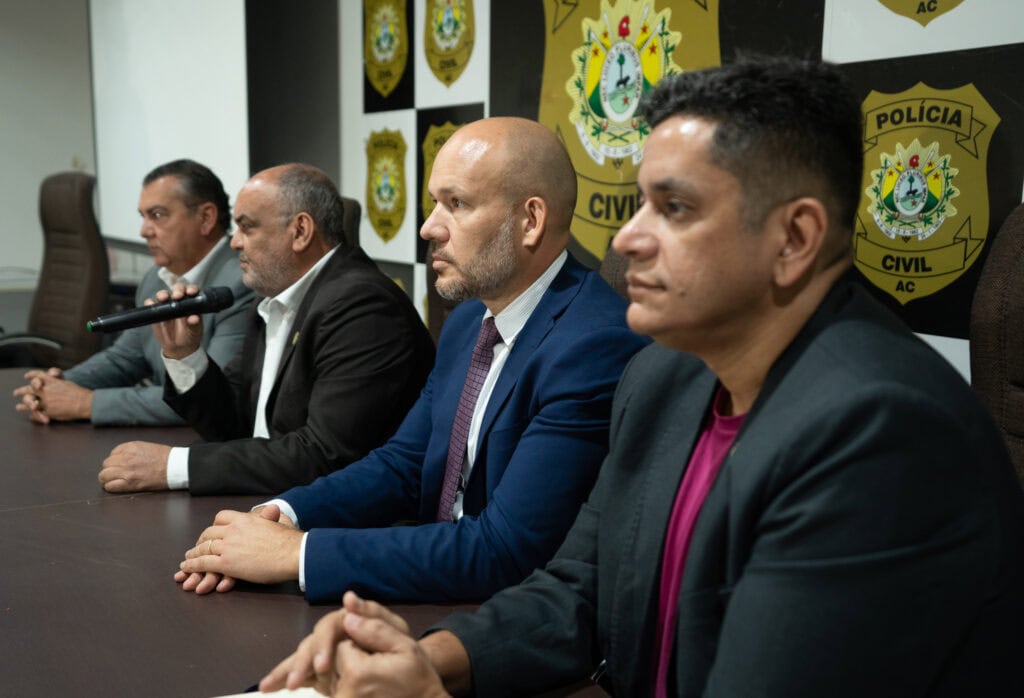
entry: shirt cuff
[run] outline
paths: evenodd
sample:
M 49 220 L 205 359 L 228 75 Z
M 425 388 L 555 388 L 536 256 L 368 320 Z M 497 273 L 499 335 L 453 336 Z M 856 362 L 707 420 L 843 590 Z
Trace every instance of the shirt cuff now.
M 181 489 L 187 489 L 189 484 L 189 474 L 188 467 L 189 449 L 186 447 L 172 447 L 167 460 L 166 473 L 168 488 L 172 490 Z
M 293 523 L 296 528 L 299 528 L 299 524 L 297 515 L 292 506 L 287 501 L 280 498 L 275 498 L 262 503 L 253 508 L 261 507 L 272 504 L 276 505 L 280 508 L 280 513 L 288 517 Z
M 172 383 L 179 394 L 184 393 L 191 389 L 206 372 L 209 362 L 208 356 L 204 350 L 200 349 L 180 360 L 167 357 L 161 353 L 161 357 Z
M 302 539 L 300 547 L 299 574 L 299 583 L 300 589 L 304 594 L 306 590 L 304 571 L 305 565 L 306 546 L 309 533 L 305 532 Z

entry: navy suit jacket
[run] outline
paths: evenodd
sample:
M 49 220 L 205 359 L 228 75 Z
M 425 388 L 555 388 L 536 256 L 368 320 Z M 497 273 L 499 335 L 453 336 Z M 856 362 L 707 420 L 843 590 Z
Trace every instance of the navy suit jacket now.
M 301 529 L 309 531 L 305 556 L 305 594 L 312 603 L 338 599 L 348 588 L 381 600 L 428 601 L 476 601 L 520 580 L 555 552 L 590 489 L 607 450 L 609 417 L 614 388 L 629 358 L 647 342 L 626 328 L 624 301 L 596 274 L 569 257 L 515 341 L 484 413 L 474 466 L 466 486 L 463 517 L 456 523 L 435 523 L 452 424 L 485 307 L 479 300 L 463 303 L 447 318 L 439 343 L 436 363 L 422 394 L 392 439 L 363 459 L 282 496 L 294 509 Z M 420 525 L 394 526 L 395 522 L 411 520 Z

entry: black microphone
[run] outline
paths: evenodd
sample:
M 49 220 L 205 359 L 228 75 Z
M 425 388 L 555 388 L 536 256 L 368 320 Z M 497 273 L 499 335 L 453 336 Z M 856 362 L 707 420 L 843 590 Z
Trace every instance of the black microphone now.
M 115 332 L 177 318 L 219 311 L 232 305 L 234 298 L 231 289 L 227 287 L 210 287 L 197 295 L 179 300 L 173 300 L 102 316 L 86 323 L 86 327 L 89 332 Z

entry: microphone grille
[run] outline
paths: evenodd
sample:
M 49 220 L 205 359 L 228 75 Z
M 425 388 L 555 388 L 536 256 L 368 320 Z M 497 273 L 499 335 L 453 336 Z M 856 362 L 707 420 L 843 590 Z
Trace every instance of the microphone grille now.
M 231 306 L 234 301 L 234 297 L 230 288 L 226 287 L 213 287 L 205 289 L 203 293 L 206 297 L 209 311 L 218 311 Z

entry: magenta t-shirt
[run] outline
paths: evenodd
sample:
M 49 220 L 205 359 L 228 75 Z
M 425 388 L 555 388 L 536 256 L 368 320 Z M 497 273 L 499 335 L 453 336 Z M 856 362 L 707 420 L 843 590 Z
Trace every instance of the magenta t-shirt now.
M 692 454 L 676 496 L 669 522 L 663 555 L 663 562 L 660 583 L 659 608 L 655 654 L 657 658 L 655 698 L 667 698 L 667 678 L 672 656 L 678 609 L 678 599 L 686 557 L 696 519 L 719 469 L 743 422 L 745 415 L 723 416 L 719 414 L 719 406 L 727 393 L 720 387 L 715 397 L 711 421 L 702 432 Z

